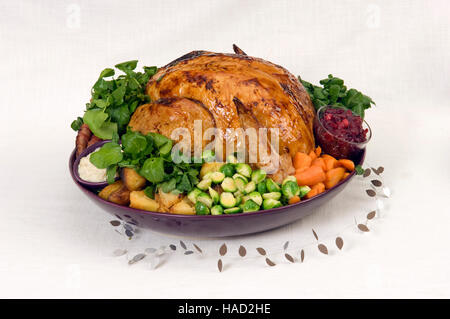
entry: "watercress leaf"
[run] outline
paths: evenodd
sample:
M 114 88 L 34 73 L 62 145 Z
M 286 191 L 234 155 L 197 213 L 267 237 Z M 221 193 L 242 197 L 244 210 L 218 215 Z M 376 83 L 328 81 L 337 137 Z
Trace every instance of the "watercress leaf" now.
M 172 191 L 176 188 L 176 180 L 175 178 L 171 178 L 171 179 L 167 181 L 160 184 L 159 185 L 160 189 L 165 193 L 168 193 Z
M 147 134 L 153 139 L 155 145 L 158 149 L 168 142 L 168 141 L 172 141 L 169 138 L 163 135 L 156 133 L 151 132 L 151 133 Z
M 156 66 L 152 66 L 150 67 L 144 66 L 143 68 L 145 73 L 151 77 L 152 76 L 157 72 L 157 68 Z
M 117 171 L 117 165 L 111 165 L 107 167 L 107 173 L 106 171 L 107 180 L 108 184 L 111 184 L 115 182 L 115 179 Z
M 118 130 L 122 132 L 130 120 L 131 114 L 127 106 L 128 105 L 122 105 L 118 107 L 109 107 L 107 111 L 110 116 L 112 121 L 118 124 L 119 128 L 120 129 Z
M 170 154 L 172 147 L 173 143 L 172 140 L 167 141 L 162 147 L 159 148 L 159 152 L 161 156 L 165 156 Z
M 149 181 L 153 183 L 159 183 L 163 181 L 165 177 L 164 164 L 164 160 L 161 158 L 148 158 L 150 159 L 146 159 L 139 173 Z
M 129 108 L 130 113 L 134 113 L 134 112 L 139 104 L 139 101 L 137 100 L 133 102 L 132 102 Z
M 100 74 L 99 79 L 101 79 L 105 77 L 113 76 L 115 73 L 115 71 L 113 69 L 109 68 L 105 68 Z
M 335 85 L 331 85 L 329 89 L 329 98 L 330 104 L 334 104 L 337 100 L 339 96 L 340 88 L 339 86 L 334 84 Z
M 107 121 L 108 115 L 101 109 L 94 108 L 89 110 L 85 112 L 83 119 L 84 123 L 86 123 L 94 134 L 96 136 L 102 139 L 111 139 L 114 132 L 117 132 L 118 130 L 117 124 Z
M 138 132 L 128 131 L 127 133 L 122 135 L 122 143 L 124 150 L 125 153 L 136 155 L 136 156 L 147 148 L 147 138 Z
M 118 105 L 122 104 L 123 102 L 123 98 L 126 92 L 126 87 L 124 84 L 116 89 L 111 93 L 111 97 L 113 98 L 115 104 Z
M 111 140 L 111 142 L 116 143 L 118 144 L 119 142 L 120 137 L 119 136 L 117 132 L 113 132 Z
M 130 60 L 132 61 L 128 61 L 120 63 L 115 65 L 116 68 L 126 73 L 135 69 L 137 65 L 138 61 L 139 60 Z
M 179 182 L 176 187 L 180 192 L 189 192 L 192 188 L 191 182 L 187 174 L 183 174 Z
M 78 131 L 81 127 L 83 123 L 83 119 L 81 117 L 77 117 L 77 119 L 72 122 L 71 127 L 74 131 Z
M 107 168 L 112 165 L 119 163 L 123 158 L 121 147 L 116 143 L 110 142 L 103 145 L 100 150 L 96 152 L 91 154 L 90 158 L 90 162 L 99 169 L 103 169 Z
M 155 187 L 154 185 L 150 185 L 148 186 L 144 189 L 144 191 L 145 195 L 150 198 L 153 199 L 155 198 L 154 193 L 155 195 Z
M 93 99 L 91 103 L 93 107 L 94 105 L 104 109 L 105 108 L 108 106 L 109 106 L 109 102 L 107 100 L 101 99 Z

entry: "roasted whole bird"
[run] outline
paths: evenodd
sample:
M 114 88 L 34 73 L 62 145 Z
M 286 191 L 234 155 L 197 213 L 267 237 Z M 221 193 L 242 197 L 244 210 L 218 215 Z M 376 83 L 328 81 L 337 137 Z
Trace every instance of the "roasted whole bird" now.
M 282 67 L 262 59 L 248 56 L 234 45 L 235 54 L 216 53 L 204 51 L 194 51 L 183 56 L 163 67 L 149 80 L 146 91 L 154 102 L 140 106 L 133 115 L 129 124 L 131 129 L 143 133 L 154 132 L 169 136 L 172 129 L 179 127 L 185 127 L 192 131 L 194 120 L 203 120 L 202 128 L 215 127 L 223 131 L 225 139 L 232 138 L 226 134 L 226 128 L 279 128 L 279 169 L 271 177 L 279 182 L 288 175 L 293 174 L 292 157 L 298 152 L 309 153 L 315 146 L 313 131 L 314 108 L 309 96 L 297 78 Z M 264 167 L 265 163 L 256 163 L 255 166 Z M 207 141 L 202 141 L 204 146 Z

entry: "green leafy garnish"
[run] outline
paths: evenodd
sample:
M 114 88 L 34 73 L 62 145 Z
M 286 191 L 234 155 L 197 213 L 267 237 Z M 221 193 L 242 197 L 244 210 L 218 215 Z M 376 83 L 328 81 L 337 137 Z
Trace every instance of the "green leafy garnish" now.
M 371 107 L 371 105 L 376 103 L 369 97 L 363 94 L 359 91 L 355 89 L 347 89 L 342 79 L 334 77 L 330 74 L 327 78 L 320 81 L 320 84 L 324 87 L 316 86 L 299 78 L 300 82 L 302 83 L 309 95 L 317 111 L 321 107 L 327 105 L 339 106 L 351 110 L 362 118 L 364 118 L 365 110 Z
M 113 133 L 124 134 L 131 117 L 131 116 L 139 105 L 149 102 L 150 100 L 149 96 L 145 94 L 145 87 L 148 81 L 157 72 L 157 67 L 143 67 L 144 72 L 135 72 L 138 60 L 133 60 L 117 64 L 115 67 L 124 73 L 116 78 L 106 79 L 115 75 L 115 71 L 111 68 L 107 68 L 102 71 L 98 79 L 92 88 L 90 102 L 86 104 L 86 111 L 83 119 L 79 118 L 72 123 L 71 127 L 75 130 L 79 130 L 84 121 L 89 127 L 93 134 L 102 139 L 111 139 Z
M 122 161 L 123 157 L 121 146 L 119 144 L 112 142 L 103 145 L 100 150 L 94 153 L 90 157 L 90 162 L 99 169 L 103 169 L 107 168 L 112 165 L 117 164 Z
M 356 174 L 358 175 L 362 175 L 364 172 L 364 170 L 361 165 L 357 165 L 355 168 Z

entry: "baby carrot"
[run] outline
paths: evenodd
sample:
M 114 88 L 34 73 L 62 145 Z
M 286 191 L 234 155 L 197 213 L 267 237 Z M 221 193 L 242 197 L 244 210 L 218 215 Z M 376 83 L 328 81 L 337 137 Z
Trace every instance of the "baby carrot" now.
M 329 155 L 325 154 L 321 156 L 324 160 L 326 165 L 326 171 L 328 171 L 332 169 L 337 167 L 337 160 L 333 157 Z
M 297 152 L 294 157 L 294 159 L 293 164 L 295 169 L 300 169 L 310 167 L 311 163 L 311 159 L 306 153 L 298 152 Z
M 313 185 L 310 190 L 305 197 L 308 198 L 310 198 L 319 194 L 325 191 L 325 185 L 322 183 L 318 183 L 314 185 Z
M 354 162 L 348 159 L 342 159 L 338 160 L 338 165 L 345 168 L 346 169 L 351 172 L 355 169 L 355 167 Z
M 315 160 L 313 159 L 317 158 L 317 156 L 314 150 L 313 150 L 309 153 L 309 158 L 310 156 L 311 160 Z
M 343 177 L 345 173 L 345 169 L 341 167 L 337 167 L 327 171 L 326 176 L 325 185 L 327 189 L 331 188 L 337 184 Z
M 319 157 L 319 158 L 314 159 L 311 164 L 311 166 L 317 166 L 321 167 L 325 172 L 326 168 L 326 165 L 324 159 Z
M 296 174 L 295 176 L 299 185 L 306 185 L 310 186 L 325 181 L 326 177 L 325 173 L 321 167 L 317 166 L 311 166 L 311 167 L 304 171 Z
M 343 177 L 343 179 L 345 179 L 351 174 L 348 172 L 346 172 Z
M 291 197 L 288 202 L 289 204 L 293 204 L 299 202 L 301 201 L 299 200 L 301 200 L 299 196 L 296 195 L 296 196 Z

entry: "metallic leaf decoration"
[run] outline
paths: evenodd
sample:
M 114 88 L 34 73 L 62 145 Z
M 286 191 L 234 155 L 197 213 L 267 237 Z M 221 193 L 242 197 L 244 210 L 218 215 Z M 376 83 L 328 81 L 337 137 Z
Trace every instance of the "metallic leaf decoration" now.
M 189 255 L 195 253 L 193 251 L 189 250 L 188 250 L 184 252 L 185 255 Z
M 141 253 L 136 255 L 128 262 L 131 265 L 145 258 L 146 256 L 147 255 Z
M 180 240 L 180 245 L 185 251 L 187 248 L 184 242 Z
M 127 250 L 125 249 L 117 249 L 113 252 L 114 256 L 117 256 L 118 257 L 123 255 L 127 253 Z
M 317 241 L 319 239 L 318 236 L 314 230 L 313 228 L 312 230 L 313 234 Z
M 219 272 L 222 272 L 223 268 L 223 264 L 221 259 L 219 259 L 218 262 L 218 266 Z
M 341 237 L 337 237 L 336 240 L 336 245 L 340 251 L 343 247 L 344 243 L 342 238 Z
M 160 258 L 157 256 L 154 255 L 147 257 L 149 262 L 149 265 L 150 269 L 155 269 L 159 266 L 160 262 Z
M 368 232 L 370 231 L 368 227 L 366 225 L 362 224 L 358 224 L 357 226 L 359 230 L 363 231 L 364 232 Z
M 121 216 L 120 216 L 116 214 L 114 215 L 120 220 L 122 220 Z
M 133 236 L 134 235 L 133 232 L 127 229 L 126 231 L 125 229 L 125 234 L 131 239 Z
M 377 171 L 379 176 L 381 174 L 384 172 L 384 167 L 380 166 L 381 167 L 378 167 Z
M 266 255 L 266 253 L 265 249 L 264 249 L 260 247 L 256 248 L 257 252 L 261 255 L 264 256 Z
M 193 245 L 198 252 L 201 253 L 203 252 L 201 248 L 195 244 L 193 244 Z
M 379 180 L 371 180 L 371 182 L 374 186 L 378 187 L 382 186 L 382 182 Z
M 327 247 L 323 244 L 319 244 L 318 247 L 319 251 L 324 254 L 328 255 L 328 251 Z
M 245 247 L 241 245 L 239 248 L 239 254 L 241 257 L 245 257 L 247 252 Z
M 176 251 L 176 246 L 174 244 L 170 244 L 169 246 L 171 250 Z
M 371 211 L 371 212 L 367 214 L 367 219 L 369 220 L 373 219 L 376 215 L 376 211 Z
M 292 263 L 294 263 L 295 262 L 293 257 L 287 253 L 286 252 L 285 257 L 286 259 Z
M 128 224 L 126 223 L 123 225 L 124 229 L 131 231 L 132 232 L 135 230 Z
M 221 256 L 225 256 L 227 252 L 227 247 L 225 243 L 220 247 L 219 252 L 219 253 Z
M 286 250 L 287 250 L 287 249 L 289 245 L 289 241 L 286 241 L 284 245 L 283 244 L 283 249 Z
M 371 174 L 371 170 L 368 168 L 367 170 L 366 168 L 363 174 L 363 177 L 367 177 Z
M 121 222 L 117 220 L 114 220 L 110 221 L 110 224 L 115 227 L 119 226 L 121 223 Z
M 375 197 L 376 196 L 376 192 L 375 191 L 371 189 L 367 189 L 366 191 L 367 195 L 371 197 Z
M 303 263 L 305 257 L 305 253 L 303 249 L 302 249 L 300 254 L 301 256 L 301 262 Z
M 268 265 L 272 267 L 276 265 L 275 263 L 268 258 L 265 259 L 265 260 Z

